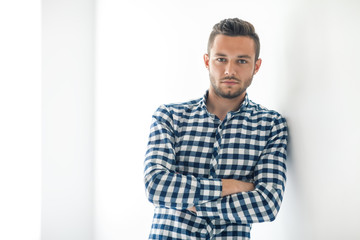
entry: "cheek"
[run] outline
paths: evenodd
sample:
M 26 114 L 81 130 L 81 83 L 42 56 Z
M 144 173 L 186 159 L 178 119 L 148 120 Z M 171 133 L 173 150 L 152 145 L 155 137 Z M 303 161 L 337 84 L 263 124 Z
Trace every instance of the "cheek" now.
M 212 68 L 209 72 L 210 76 L 211 76 L 215 79 L 216 79 L 220 78 L 221 74 L 217 71 L 219 70 L 213 69 Z
M 253 75 L 255 71 L 255 70 L 254 66 L 245 66 L 247 67 L 243 66 L 245 67 L 239 68 L 237 72 L 241 75 Z
M 213 74 L 215 75 L 220 74 L 222 73 L 220 72 L 224 71 L 220 68 L 222 67 L 216 66 L 215 64 L 211 64 L 213 65 L 210 65 L 209 71 Z

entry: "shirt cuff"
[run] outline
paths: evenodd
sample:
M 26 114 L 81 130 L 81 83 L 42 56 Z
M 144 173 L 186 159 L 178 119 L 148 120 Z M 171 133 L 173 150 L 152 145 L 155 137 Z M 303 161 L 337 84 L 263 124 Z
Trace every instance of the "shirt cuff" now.
M 219 218 L 219 204 L 221 204 L 221 199 L 218 199 L 218 200 L 207 202 L 203 204 L 195 206 L 196 210 L 196 213 L 198 217 L 204 217 L 215 218 Z
M 197 194 L 198 194 L 198 201 L 197 205 L 205 203 L 214 200 L 218 199 L 221 197 L 222 189 L 222 184 L 221 179 L 200 179 L 199 182 Z

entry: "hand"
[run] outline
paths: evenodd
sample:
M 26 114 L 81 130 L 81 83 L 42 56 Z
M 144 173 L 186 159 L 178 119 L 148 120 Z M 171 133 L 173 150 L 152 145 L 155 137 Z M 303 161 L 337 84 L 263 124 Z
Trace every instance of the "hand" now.
M 188 208 L 187 210 L 191 211 L 192 212 L 196 213 L 196 209 L 194 205 L 193 207 Z

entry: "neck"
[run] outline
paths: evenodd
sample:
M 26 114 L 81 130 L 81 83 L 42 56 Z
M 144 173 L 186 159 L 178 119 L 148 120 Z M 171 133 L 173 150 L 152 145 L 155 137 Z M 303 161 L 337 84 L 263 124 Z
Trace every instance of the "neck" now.
M 228 112 L 238 110 L 241 104 L 244 100 L 246 93 L 245 91 L 242 95 L 241 95 L 235 98 L 230 99 L 219 96 L 213 92 L 209 91 L 208 97 L 206 105 L 209 112 L 216 115 L 220 120 L 224 120 Z

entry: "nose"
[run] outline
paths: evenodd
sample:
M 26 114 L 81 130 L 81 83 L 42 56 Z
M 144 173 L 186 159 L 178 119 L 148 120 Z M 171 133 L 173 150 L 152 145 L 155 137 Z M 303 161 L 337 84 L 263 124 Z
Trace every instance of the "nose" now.
M 231 76 L 236 74 L 235 68 L 234 64 L 230 61 L 226 64 L 225 69 L 225 75 L 227 75 Z

